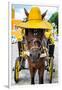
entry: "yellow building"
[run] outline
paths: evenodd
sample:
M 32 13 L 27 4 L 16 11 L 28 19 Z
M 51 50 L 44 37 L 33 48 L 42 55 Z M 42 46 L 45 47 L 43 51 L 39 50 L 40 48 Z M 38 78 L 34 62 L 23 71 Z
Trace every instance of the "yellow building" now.
M 13 6 L 12 11 L 12 20 L 11 21 L 12 25 L 12 29 L 11 33 L 13 37 L 14 35 L 17 40 L 18 41 L 22 41 L 23 37 L 25 33 L 25 30 L 19 27 L 19 28 L 15 26 L 19 26 L 17 25 L 21 24 L 22 21 L 20 20 L 16 20 L 15 17 L 15 10 Z

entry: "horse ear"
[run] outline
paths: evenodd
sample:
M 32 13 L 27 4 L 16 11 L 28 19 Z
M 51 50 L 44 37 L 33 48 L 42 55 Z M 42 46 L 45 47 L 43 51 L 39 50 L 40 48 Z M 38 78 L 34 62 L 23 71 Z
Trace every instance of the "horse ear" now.
M 46 10 L 42 15 L 42 20 L 44 18 L 48 10 Z
M 27 10 L 24 8 L 25 13 L 28 18 L 28 16 L 29 14 Z

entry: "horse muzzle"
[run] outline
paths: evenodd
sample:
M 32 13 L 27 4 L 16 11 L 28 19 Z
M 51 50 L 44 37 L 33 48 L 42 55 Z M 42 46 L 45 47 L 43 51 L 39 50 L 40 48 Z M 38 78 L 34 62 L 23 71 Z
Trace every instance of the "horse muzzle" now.
M 36 62 L 37 61 L 41 58 L 43 58 L 47 56 L 48 55 L 44 52 L 45 53 L 41 53 L 41 49 L 37 48 L 34 48 L 30 50 L 23 51 L 23 53 L 22 57 L 26 56 L 29 57 L 32 62 Z
M 42 58 L 46 57 L 46 53 L 41 53 L 41 50 L 37 49 L 34 49 L 29 51 L 28 50 L 27 55 L 33 63 L 34 63 L 40 59 L 41 58 Z

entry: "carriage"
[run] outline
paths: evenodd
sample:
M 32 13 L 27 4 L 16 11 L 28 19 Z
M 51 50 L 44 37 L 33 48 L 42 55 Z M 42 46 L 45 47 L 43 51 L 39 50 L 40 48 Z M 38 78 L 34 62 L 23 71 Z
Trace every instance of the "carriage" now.
M 25 8 L 25 13 L 27 17 L 26 20 L 26 21 L 21 22 L 17 25 L 16 26 L 17 28 L 21 28 L 21 30 L 25 33 L 23 34 L 22 32 L 23 38 L 20 42 L 19 40 L 18 43 L 19 56 L 16 60 L 15 64 L 14 75 L 14 79 L 17 84 L 19 80 L 19 72 L 26 67 L 23 66 L 23 61 L 24 63 L 26 59 L 28 60 L 30 73 L 31 77 L 31 84 L 34 84 L 34 75 L 37 69 L 38 69 L 39 73 L 39 82 L 40 84 L 43 83 L 44 70 L 46 69 L 49 73 L 49 82 L 52 83 L 53 69 L 53 65 L 54 55 L 53 57 L 54 51 L 54 45 L 49 41 L 45 38 L 44 34 L 47 30 L 51 30 L 52 29 L 52 25 L 47 21 L 43 18 L 45 17 L 47 11 L 43 14 L 42 15 L 38 7 L 33 7 L 30 12 L 29 14 L 26 10 Z M 46 67 L 45 65 L 45 60 L 47 63 Z M 34 13 L 35 11 L 35 15 Z M 47 43 L 48 41 L 48 45 Z

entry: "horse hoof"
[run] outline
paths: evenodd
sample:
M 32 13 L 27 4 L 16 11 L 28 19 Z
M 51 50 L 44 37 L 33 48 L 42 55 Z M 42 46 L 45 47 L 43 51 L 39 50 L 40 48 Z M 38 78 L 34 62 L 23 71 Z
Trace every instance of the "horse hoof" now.
M 31 84 L 36 84 L 33 82 L 31 82 Z

